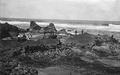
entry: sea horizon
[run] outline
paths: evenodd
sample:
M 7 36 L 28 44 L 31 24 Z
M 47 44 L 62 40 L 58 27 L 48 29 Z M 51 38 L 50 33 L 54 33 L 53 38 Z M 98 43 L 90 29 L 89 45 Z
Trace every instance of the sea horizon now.
M 71 21 L 73 20 L 61 20 L 47 19 L 27 19 L 23 18 L 25 19 L 21 18 L 0 18 L 0 23 L 6 23 L 7 22 L 8 23 L 24 29 L 25 29 L 29 28 L 30 24 L 30 21 L 34 21 L 40 26 L 46 26 L 50 24 L 48 23 L 54 23 L 57 29 L 59 28 L 62 29 L 73 28 L 77 30 L 85 29 L 86 30 L 94 30 L 107 31 L 116 32 L 120 32 L 120 25 L 112 23 L 107 24 L 109 23 L 107 22 L 116 22 L 116 21 L 104 21 L 104 25 L 101 21 L 89 21 L 85 20 L 87 21 L 83 20 L 78 20 L 80 21 L 76 20 Z M 78 22 L 81 21 L 83 22 Z M 118 22 L 120 21 L 117 21 L 117 23 Z
M 60 23 L 74 24 L 87 24 L 100 25 L 104 25 L 111 24 L 120 25 L 120 21 L 112 21 L 98 20 L 73 20 L 59 19 L 42 19 L 28 18 L 12 18 L 0 17 L 0 20 L 5 21 L 17 21 L 28 22 L 32 21 L 41 22 L 47 22 Z

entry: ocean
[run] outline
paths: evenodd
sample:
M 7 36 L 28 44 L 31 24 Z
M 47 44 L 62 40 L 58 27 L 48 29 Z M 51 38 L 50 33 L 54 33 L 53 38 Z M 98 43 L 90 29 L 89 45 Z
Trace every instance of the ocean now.
M 84 24 L 74 24 L 60 23 L 54 23 L 56 28 L 59 30 L 60 29 L 64 29 L 62 28 L 66 29 L 69 28 L 73 29 L 71 28 L 78 30 L 84 29 L 87 30 L 87 29 L 90 30 L 94 30 L 107 31 L 116 32 L 120 32 L 120 25 L 110 24 L 108 26 L 100 25 Z M 30 24 L 30 22 L 25 21 L 27 22 L 23 21 L 24 22 L 20 21 L 4 21 L 0 20 L 0 23 L 3 23 L 8 22 L 8 23 L 16 26 L 21 28 L 25 29 L 29 28 Z M 50 22 L 35 22 L 40 26 L 45 26 L 49 25 Z

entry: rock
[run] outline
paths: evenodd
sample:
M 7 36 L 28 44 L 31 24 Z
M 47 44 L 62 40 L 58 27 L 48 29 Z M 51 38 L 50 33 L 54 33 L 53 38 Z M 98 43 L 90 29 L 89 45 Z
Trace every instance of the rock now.
M 30 24 L 30 30 L 34 31 L 35 30 L 40 30 L 42 28 L 38 25 L 37 25 L 35 21 L 31 21 Z
M 67 34 L 66 29 L 60 29 L 62 30 L 58 31 L 58 34 L 61 35 L 67 35 L 68 33 Z
M 55 33 L 56 35 L 57 31 L 54 24 L 52 23 L 51 23 L 46 27 L 44 29 L 46 34 L 47 33 L 53 33 L 54 34 Z
M 16 37 L 20 31 L 20 29 L 18 27 L 11 25 L 7 23 L 2 23 L 4 24 L 0 23 L 0 39 L 8 37 Z

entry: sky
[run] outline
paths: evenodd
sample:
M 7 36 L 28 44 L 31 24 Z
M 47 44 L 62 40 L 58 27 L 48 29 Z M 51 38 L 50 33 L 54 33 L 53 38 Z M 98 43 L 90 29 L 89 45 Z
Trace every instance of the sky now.
M 120 19 L 120 0 L 0 0 L 0 17 L 15 18 L 27 18 L 44 19 L 57 19 L 74 20 L 98 20 L 115 21 L 119 21 Z

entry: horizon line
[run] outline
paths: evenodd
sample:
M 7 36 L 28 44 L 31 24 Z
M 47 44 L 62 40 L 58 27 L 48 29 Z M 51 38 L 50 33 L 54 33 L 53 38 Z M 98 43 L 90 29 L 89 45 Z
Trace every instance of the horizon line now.
M 13 17 L 13 18 L 8 17 L 10 18 L 4 17 L 0 17 L 0 20 L 5 21 L 25 21 L 23 22 L 27 21 L 31 21 L 42 22 L 49 22 L 62 23 L 71 23 L 75 24 L 73 23 L 78 24 L 82 23 L 83 25 L 83 23 L 87 24 L 117 24 L 118 25 L 119 24 L 120 26 L 120 21 L 113 21 L 107 20 L 109 21 L 99 20 L 73 20 L 59 19 L 46 19 L 32 18 L 17 18 Z M 87 22 L 88 22 L 89 23 L 87 23 Z
M 84 21 L 120 21 L 120 20 L 95 20 L 83 19 L 79 20 L 75 19 L 54 19 L 50 18 L 52 19 L 42 18 L 28 18 L 22 17 L 24 18 L 20 17 L 0 17 L 0 19 L 31 19 L 35 20 L 33 19 L 38 20 L 68 20 L 81 21 L 81 20 Z

